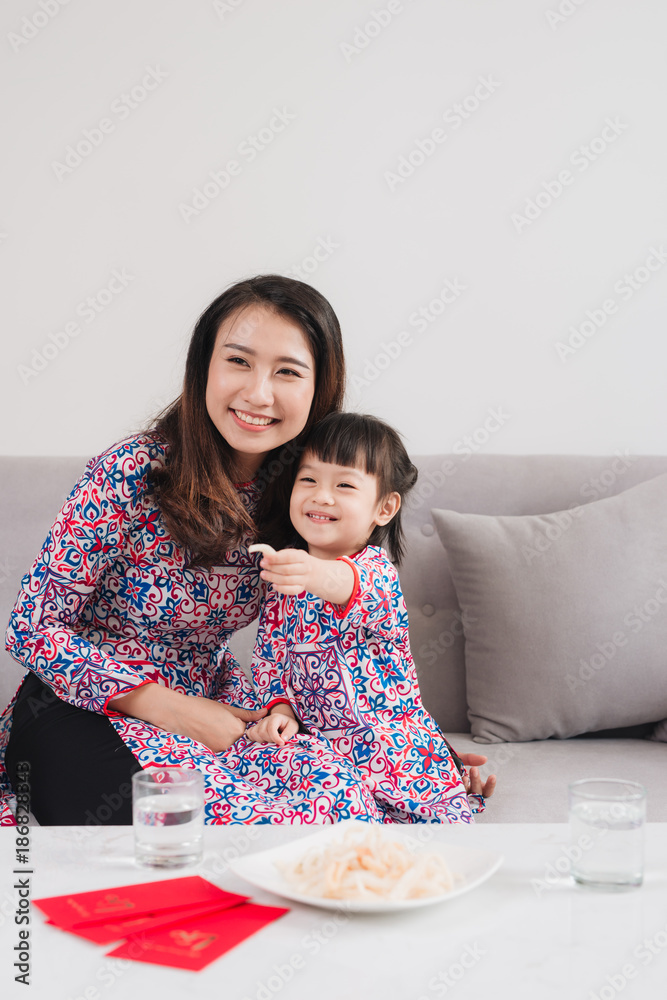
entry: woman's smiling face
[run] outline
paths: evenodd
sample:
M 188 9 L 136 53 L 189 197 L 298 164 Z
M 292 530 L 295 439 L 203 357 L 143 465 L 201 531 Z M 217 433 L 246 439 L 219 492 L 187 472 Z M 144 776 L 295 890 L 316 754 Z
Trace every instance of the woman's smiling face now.
M 251 305 L 229 316 L 219 327 L 209 367 L 206 394 L 206 407 L 212 422 L 234 452 L 239 471 L 244 480 L 252 480 L 267 453 L 295 438 L 306 425 L 315 389 L 315 361 L 306 336 L 295 322 L 264 306 Z

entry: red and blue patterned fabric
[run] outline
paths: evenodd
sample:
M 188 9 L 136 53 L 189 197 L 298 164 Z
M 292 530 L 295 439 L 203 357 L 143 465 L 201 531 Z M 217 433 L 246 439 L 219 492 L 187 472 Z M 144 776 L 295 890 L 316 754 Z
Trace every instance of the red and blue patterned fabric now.
M 343 557 L 355 571 L 355 589 L 345 609 L 304 592 L 295 597 L 271 592 L 264 603 L 253 657 L 252 676 L 261 703 L 267 706 L 286 700 L 306 729 L 322 736 L 343 757 L 352 762 L 360 772 L 388 822 L 473 822 L 472 813 L 483 810 L 483 798 L 468 795 L 443 735 L 423 705 L 409 643 L 407 613 L 397 572 L 381 547 L 369 546 L 352 558 Z
M 248 554 L 244 544 L 226 554 L 225 564 L 208 571 L 187 568 L 184 552 L 170 536 L 150 489 L 149 470 L 165 464 L 168 446 L 158 436 L 143 434 L 130 436 L 89 462 L 83 475 L 64 504 L 34 564 L 24 578 L 7 632 L 7 648 L 15 659 L 37 674 L 63 700 L 84 709 L 106 714 L 141 766 L 178 765 L 200 769 L 205 774 L 205 814 L 207 822 L 280 823 L 330 822 L 352 817 L 379 822 L 383 817 L 359 773 L 320 737 L 300 735 L 283 748 L 256 744 L 242 736 L 227 752 L 216 754 L 197 741 L 172 734 L 107 708 L 113 698 L 151 680 L 190 695 L 203 696 L 244 708 L 258 708 L 252 686 L 226 645 L 232 633 L 257 618 L 263 594 L 256 555 Z M 0 825 L 13 824 L 13 795 L 3 763 L 16 695 L 0 719 Z M 244 504 L 252 512 L 259 493 L 253 483 L 237 486 Z

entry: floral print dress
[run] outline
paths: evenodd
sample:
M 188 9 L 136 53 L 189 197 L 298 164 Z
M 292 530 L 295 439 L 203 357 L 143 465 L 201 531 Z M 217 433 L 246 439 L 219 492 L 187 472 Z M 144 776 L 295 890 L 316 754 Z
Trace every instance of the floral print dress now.
M 138 434 L 124 439 L 91 461 L 61 509 L 37 559 L 25 577 L 7 631 L 7 647 L 13 657 L 40 677 L 64 702 L 108 716 L 121 739 L 141 765 L 178 765 L 197 768 L 205 774 L 205 816 L 208 823 L 313 823 L 355 818 L 380 822 L 384 815 L 354 766 L 341 758 L 323 737 L 300 735 L 283 748 L 253 743 L 242 736 L 227 752 L 215 754 L 202 744 L 113 711 L 107 706 L 113 698 L 151 680 L 189 695 L 198 695 L 246 708 L 258 708 L 252 685 L 227 647 L 230 635 L 256 619 L 264 593 L 256 555 L 249 555 L 243 544 L 226 554 L 225 563 L 208 570 L 187 568 L 185 553 L 170 536 L 151 491 L 149 472 L 167 461 L 168 447 L 158 435 Z M 14 797 L 3 765 L 16 694 L 0 719 L 0 825 L 13 824 Z M 259 494 L 255 484 L 236 487 L 251 514 Z

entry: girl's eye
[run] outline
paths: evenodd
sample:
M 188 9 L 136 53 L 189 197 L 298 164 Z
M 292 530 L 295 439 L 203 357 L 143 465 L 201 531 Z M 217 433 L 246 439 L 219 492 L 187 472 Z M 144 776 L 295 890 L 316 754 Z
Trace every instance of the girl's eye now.
M 344 482 L 342 483 L 337 484 L 342 487 L 353 488 L 354 488 L 352 484 Z
M 314 481 L 315 480 L 310 477 L 300 477 L 299 481 L 301 482 L 308 483 L 313 483 Z

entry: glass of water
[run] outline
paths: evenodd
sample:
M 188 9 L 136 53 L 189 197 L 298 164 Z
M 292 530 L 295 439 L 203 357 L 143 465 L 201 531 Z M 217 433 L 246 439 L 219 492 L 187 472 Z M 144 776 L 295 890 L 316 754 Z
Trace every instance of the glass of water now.
M 178 867 L 195 863 L 201 860 L 203 853 L 204 785 L 203 774 L 196 769 L 169 767 L 153 767 L 133 774 L 133 824 L 136 861 L 141 865 L 155 867 Z
M 644 828 L 646 813 L 646 789 L 638 783 L 617 779 L 584 779 L 569 785 L 570 849 L 571 873 L 575 881 L 583 885 L 607 889 L 623 889 L 640 886 L 643 880 L 644 854 Z

